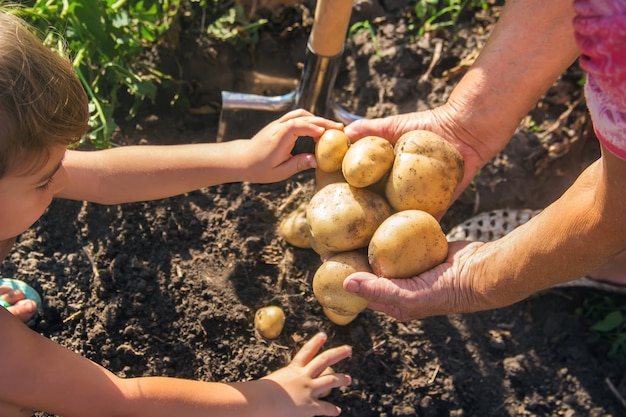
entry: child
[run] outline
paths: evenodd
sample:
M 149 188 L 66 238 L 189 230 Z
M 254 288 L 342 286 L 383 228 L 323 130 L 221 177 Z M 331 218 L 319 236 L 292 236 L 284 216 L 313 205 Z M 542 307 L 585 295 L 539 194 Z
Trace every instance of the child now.
M 133 146 L 90 152 L 68 150 L 67 146 L 86 133 L 89 114 L 86 95 L 69 62 L 45 47 L 20 20 L 6 12 L 0 11 L 0 252 L 6 255 L 15 237 L 33 224 L 55 197 L 109 204 L 158 199 L 221 183 L 248 181 L 263 183 L 283 180 L 298 172 L 316 166 L 313 154 L 291 156 L 296 137 L 305 135 L 317 138 L 327 129 L 341 129 L 342 125 L 299 110 L 293 111 L 267 126 L 251 139 L 224 143 L 165 146 Z M 30 330 L 20 321 L 33 315 L 26 311 L 14 311 L 20 318 L 0 307 L 0 327 L 3 333 L 0 348 L 0 416 L 31 416 L 34 409 L 65 416 L 221 416 L 288 416 L 339 415 L 340 409 L 318 398 L 322 392 L 351 383 L 349 376 L 337 374 L 319 377 L 326 367 L 350 356 L 351 348 L 343 345 L 316 355 L 328 337 L 320 333 L 307 342 L 289 365 L 260 380 L 242 383 L 213 383 L 158 377 L 122 379 L 101 367 Z M 2 295 L 5 302 L 13 300 L 15 310 L 20 310 L 19 292 Z

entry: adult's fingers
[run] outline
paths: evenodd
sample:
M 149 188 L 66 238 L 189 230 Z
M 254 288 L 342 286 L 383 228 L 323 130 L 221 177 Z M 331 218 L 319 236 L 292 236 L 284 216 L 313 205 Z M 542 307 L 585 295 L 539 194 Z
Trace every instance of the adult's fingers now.
M 401 289 L 392 282 L 394 281 L 384 278 L 380 278 L 373 274 L 364 272 L 358 272 L 350 275 L 343 281 L 343 288 L 347 291 L 355 294 L 369 301 L 368 308 L 384 313 L 398 319 L 402 318 L 402 312 L 400 308 Z

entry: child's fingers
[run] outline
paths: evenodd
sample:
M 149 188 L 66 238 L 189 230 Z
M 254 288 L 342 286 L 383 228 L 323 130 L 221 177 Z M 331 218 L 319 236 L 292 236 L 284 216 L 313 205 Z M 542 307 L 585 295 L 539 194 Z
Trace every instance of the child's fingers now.
M 292 137 L 294 142 L 299 136 L 309 136 L 315 139 L 319 138 L 327 129 L 334 128 L 336 122 L 330 122 L 320 118 L 310 118 L 306 117 L 304 118 L 293 119 L 281 124 L 279 128 L 282 132 L 280 133 L 282 137 Z
M 297 109 L 292 111 L 291 111 L 279 118 L 276 122 L 283 123 L 300 119 L 304 120 L 307 123 L 312 123 L 317 125 L 326 129 L 338 129 L 343 130 L 343 124 L 323 117 L 317 116 L 303 109 Z
M 306 366 L 312 377 L 318 377 L 326 368 L 335 364 L 342 360 L 352 356 L 352 346 L 343 345 L 341 346 L 326 350 L 309 361 L 309 362 Z
M 320 332 L 315 335 L 303 345 L 303 346 L 294 357 L 292 361 L 291 360 L 291 365 L 302 367 L 304 367 L 311 362 L 311 361 L 317 354 L 323 345 L 327 340 L 328 336 L 324 332 Z
M 318 377 L 313 382 L 313 396 L 318 398 L 329 392 L 332 389 L 350 385 L 352 381 L 351 377 L 349 375 L 336 373 L 332 373 Z
M 281 123 L 296 118 L 306 116 L 314 116 L 313 114 L 303 109 L 295 109 L 285 114 L 278 119 L 277 118 L 277 122 Z
M 341 409 L 333 404 L 326 401 L 317 401 L 316 405 L 317 405 L 315 412 L 315 416 L 337 416 L 341 414 Z
M 21 300 L 24 300 L 26 297 L 21 291 L 13 289 L 9 287 L 3 286 L 0 289 L 0 297 L 4 300 L 10 304 L 14 304 Z

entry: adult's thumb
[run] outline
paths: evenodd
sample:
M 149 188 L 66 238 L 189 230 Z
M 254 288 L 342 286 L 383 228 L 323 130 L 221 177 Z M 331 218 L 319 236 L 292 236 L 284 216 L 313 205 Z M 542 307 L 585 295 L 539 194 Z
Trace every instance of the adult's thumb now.
M 343 288 L 347 291 L 355 294 L 366 299 L 371 302 L 383 302 L 388 299 L 393 287 L 388 279 L 378 277 L 373 274 L 365 272 L 357 272 L 347 276 L 343 283 Z

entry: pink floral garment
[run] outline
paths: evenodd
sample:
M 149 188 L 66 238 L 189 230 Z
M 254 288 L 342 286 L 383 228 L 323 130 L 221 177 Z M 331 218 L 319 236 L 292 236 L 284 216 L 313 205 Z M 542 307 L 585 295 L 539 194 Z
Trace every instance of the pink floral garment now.
M 597 136 L 604 146 L 622 159 L 626 159 L 626 0 L 574 0 L 574 7 L 577 15 L 573 21 L 576 40 L 581 52 L 580 65 L 588 73 L 585 89 L 587 102 Z

